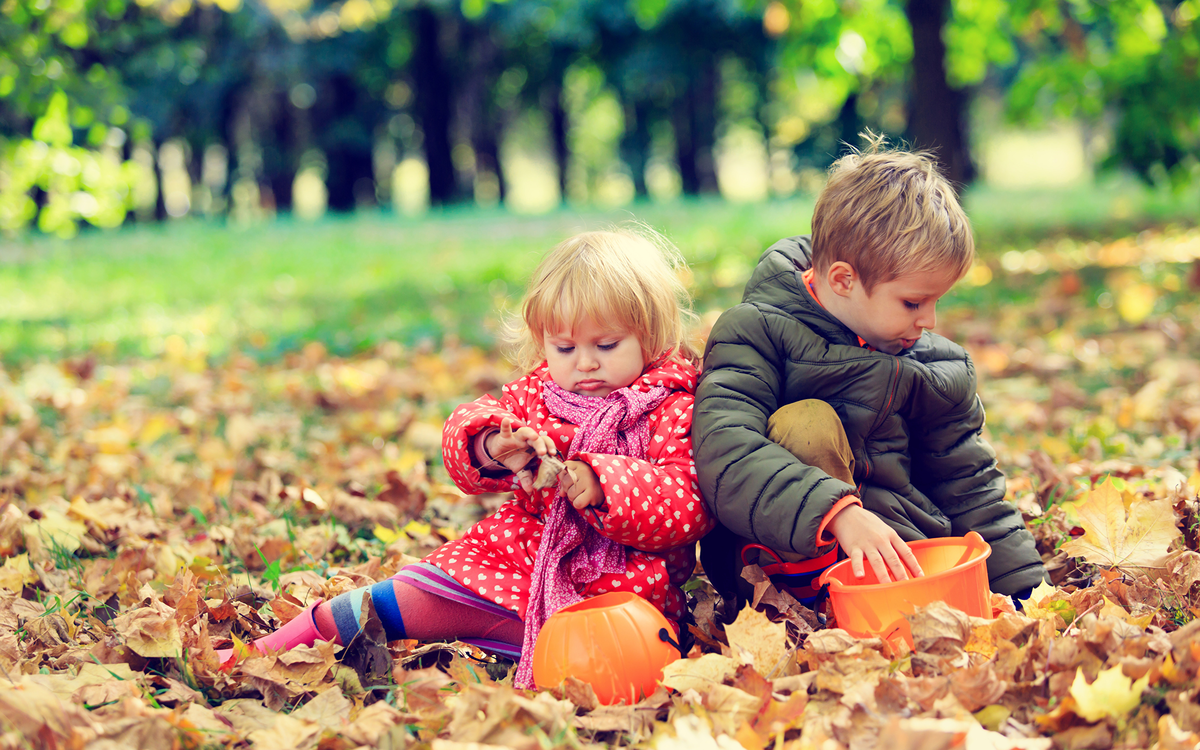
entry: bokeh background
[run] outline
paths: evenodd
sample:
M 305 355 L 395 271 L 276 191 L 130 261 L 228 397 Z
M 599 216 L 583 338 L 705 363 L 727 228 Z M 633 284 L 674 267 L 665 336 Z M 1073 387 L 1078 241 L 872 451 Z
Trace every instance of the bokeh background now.
M 185 351 L 204 356 L 238 350 L 275 355 L 316 339 L 335 353 L 361 352 L 383 341 L 440 343 L 445 336 L 490 345 L 493 312 L 517 294 L 540 251 L 581 228 L 633 218 L 663 230 L 688 256 L 701 312 L 731 304 L 760 250 L 780 236 L 804 232 L 826 168 L 865 127 L 936 154 L 974 216 L 982 262 L 952 299 L 982 311 L 1022 293 L 1022 279 L 1090 267 L 1134 266 L 1134 276 L 1082 275 L 1082 296 L 1107 305 L 1137 286 L 1136 324 L 1190 290 L 1179 267 L 1146 265 L 1144 251 L 1098 263 L 1101 244 L 1143 230 L 1167 230 L 1170 263 L 1193 260 L 1189 233 L 1200 213 L 1200 3 L 1196 0 L 1021 0 L 503 0 L 0 0 L 0 351 L 6 360 L 91 354 L 106 358 Z
M 756 747 L 841 746 L 877 734 L 904 746 L 904 716 L 949 722 L 953 701 L 1015 737 L 1053 734 L 1056 747 L 1185 747 L 1195 739 L 1196 652 L 1160 645 L 1193 637 L 1200 592 L 1200 0 L 0 0 L 0 672 L 0 745 L 81 747 L 97 739 L 118 747 L 389 747 L 446 740 L 514 747 L 713 744 L 722 732 Z M 451 410 L 512 378 L 494 335 L 499 312 L 513 307 L 539 257 L 569 234 L 631 219 L 656 227 L 682 250 L 703 326 L 735 301 L 765 246 L 806 230 L 827 167 L 865 127 L 937 154 L 971 215 L 980 254 L 973 268 L 939 305 L 937 330 L 969 349 L 1007 491 L 1034 533 L 1058 592 L 1025 611 L 1042 618 L 1037 637 L 995 638 L 996 658 L 944 678 L 927 658 L 912 681 L 904 662 L 862 651 L 886 676 L 811 660 L 860 697 L 816 690 L 804 715 L 853 717 L 832 736 L 800 735 L 803 703 L 767 704 L 724 684 L 702 713 L 738 717 L 731 728 L 681 733 L 701 708 L 629 709 L 601 723 L 546 723 L 468 666 L 458 647 L 393 645 L 394 679 L 332 667 L 257 660 L 223 673 L 206 649 L 262 636 L 312 601 L 378 580 L 461 534 L 505 496 L 466 499 L 441 466 L 440 429 Z M 1130 716 L 1098 725 L 1073 718 L 1071 679 L 1106 664 L 1157 680 Z M 1062 546 L 1085 532 L 1080 505 L 1101 486 L 1115 528 L 1134 518 L 1115 543 L 1138 548 L 1137 568 L 1101 573 Z M 1143 578 L 1150 500 L 1161 531 L 1182 531 L 1168 576 Z M 880 706 L 850 709 L 880 678 Z M 758 697 L 767 688 L 750 671 L 737 682 Z M 428 669 L 429 658 L 451 659 L 450 676 Z M 713 629 L 711 597 L 697 618 Z

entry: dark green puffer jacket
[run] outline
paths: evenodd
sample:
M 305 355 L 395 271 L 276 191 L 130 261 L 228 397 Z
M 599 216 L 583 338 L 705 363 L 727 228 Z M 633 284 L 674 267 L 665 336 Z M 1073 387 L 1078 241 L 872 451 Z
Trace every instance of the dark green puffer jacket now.
M 1004 500 L 1005 482 L 991 447 L 980 437 L 985 413 L 977 396 L 974 366 L 966 352 L 953 342 L 927 331 L 913 347 L 896 356 L 860 348 L 856 335 L 821 307 L 806 290 L 800 274 L 812 264 L 808 237 L 782 239 L 765 252 L 746 287 L 742 303 L 723 313 L 713 328 L 707 344 L 694 414 L 693 433 L 701 489 L 712 511 L 728 530 L 773 549 L 814 557 L 829 550 L 816 544 L 819 523 L 841 497 L 858 492 L 864 507 L 876 513 L 906 541 L 978 532 L 992 547 L 988 568 L 991 590 L 1008 595 L 1036 586 L 1046 575 L 1033 538 L 1016 508 Z M 820 399 L 832 405 L 844 424 L 855 459 L 854 479 L 862 491 L 802 462 L 766 437 L 768 417 L 780 407 L 804 399 Z

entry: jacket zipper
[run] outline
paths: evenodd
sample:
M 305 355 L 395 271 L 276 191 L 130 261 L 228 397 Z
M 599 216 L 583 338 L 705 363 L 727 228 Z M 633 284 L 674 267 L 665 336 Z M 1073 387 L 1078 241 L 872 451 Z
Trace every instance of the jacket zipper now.
M 899 359 L 895 359 L 895 371 L 894 371 L 887 401 L 884 408 L 881 412 L 878 420 L 868 432 L 868 438 L 886 417 L 894 400 L 895 393 L 898 389 L 899 379 L 900 363 Z M 869 477 L 873 467 L 865 450 L 864 451 L 864 458 L 865 468 L 862 480 L 858 487 L 859 495 L 861 498 L 861 491 L 866 482 Z

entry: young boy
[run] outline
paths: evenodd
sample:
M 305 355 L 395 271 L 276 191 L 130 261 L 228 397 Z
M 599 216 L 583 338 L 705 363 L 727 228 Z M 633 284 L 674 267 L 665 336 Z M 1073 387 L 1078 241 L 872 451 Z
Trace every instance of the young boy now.
M 708 339 L 692 428 L 702 493 L 722 525 L 700 543 L 704 568 L 719 591 L 749 596 L 749 587 L 739 576 L 746 545 L 762 545 L 788 561 L 805 561 L 816 572 L 837 560 L 837 543 L 859 577 L 869 565 L 881 581 L 923 575 L 905 541 L 978 532 L 993 548 L 987 562 L 991 591 L 1026 596 L 1046 575 L 1033 538 L 1016 508 L 1004 500 L 1005 482 L 992 449 L 980 436 L 984 421 L 972 360 L 961 347 L 934 333 L 936 302 L 971 268 L 975 250 L 970 226 L 953 190 L 927 155 L 886 149 L 881 138 L 870 137 L 870 147 L 838 160 L 814 209 L 811 237 L 783 238 L 764 253 L 744 291 L 743 302 L 721 315 Z

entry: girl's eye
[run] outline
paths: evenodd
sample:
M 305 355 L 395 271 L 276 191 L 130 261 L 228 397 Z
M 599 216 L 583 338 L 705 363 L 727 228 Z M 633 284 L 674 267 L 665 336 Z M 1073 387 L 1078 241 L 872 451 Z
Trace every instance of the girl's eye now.
M 609 351 L 614 349 L 618 346 L 619 342 L 612 342 L 614 343 L 600 344 L 599 343 L 598 348 L 605 351 Z
M 561 354 L 568 354 L 572 352 L 574 348 L 573 346 L 555 346 L 557 352 Z

